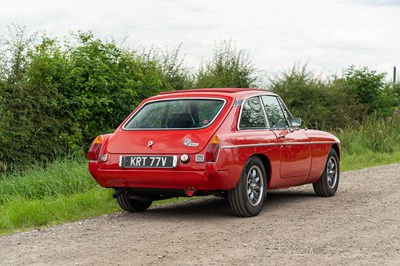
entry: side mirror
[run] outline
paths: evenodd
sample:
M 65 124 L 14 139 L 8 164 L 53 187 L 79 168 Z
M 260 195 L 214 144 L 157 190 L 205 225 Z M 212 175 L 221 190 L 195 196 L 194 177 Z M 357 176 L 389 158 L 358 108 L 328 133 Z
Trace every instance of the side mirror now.
M 302 122 L 301 118 L 293 118 L 293 120 L 291 122 L 291 126 L 294 127 L 300 127 L 300 126 Z

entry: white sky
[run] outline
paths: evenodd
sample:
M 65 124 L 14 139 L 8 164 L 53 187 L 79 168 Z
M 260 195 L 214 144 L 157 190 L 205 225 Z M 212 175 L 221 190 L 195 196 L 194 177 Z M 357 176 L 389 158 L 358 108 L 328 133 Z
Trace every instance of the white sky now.
M 257 69 L 267 71 L 268 75 L 274 75 L 290 68 L 296 62 L 308 63 L 310 69 L 317 73 L 341 74 L 348 65 L 367 66 L 371 69 L 388 73 L 388 79 L 392 78 L 393 66 L 400 68 L 400 0 L 306 0 L 175 0 L 116 0 L 112 1 L 98 0 L 38 0 L 34 1 L 22 0 L 0 0 L 0 36 L 8 36 L 8 26 L 15 22 L 25 27 L 28 34 L 45 29 L 50 37 L 60 37 L 68 35 L 70 30 L 91 30 L 96 37 L 103 39 L 113 38 L 120 44 L 132 47 L 158 47 L 171 50 L 182 43 L 181 54 L 185 56 L 185 65 L 198 68 L 202 58 L 210 59 L 216 44 L 223 40 L 232 40 L 238 49 L 245 49 L 250 52 L 249 57 Z

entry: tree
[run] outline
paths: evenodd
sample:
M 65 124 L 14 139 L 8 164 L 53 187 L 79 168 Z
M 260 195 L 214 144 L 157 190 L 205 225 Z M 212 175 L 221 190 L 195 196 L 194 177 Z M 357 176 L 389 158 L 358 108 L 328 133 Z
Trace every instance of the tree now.
M 270 89 L 281 96 L 291 111 L 294 116 L 302 118 L 306 126 L 310 128 L 328 129 L 339 128 L 344 128 L 347 124 L 356 122 L 362 118 L 365 109 L 363 105 L 359 103 L 353 98 L 348 96 L 345 91 L 341 88 L 341 83 L 335 79 L 332 81 L 328 79 L 324 80 L 315 77 L 313 73 L 307 69 L 307 65 L 296 64 L 288 71 L 270 80 L 271 84 Z
M 8 28 L 9 32 L 9 38 L 5 38 L 0 41 L 0 78 L 8 83 L 14 85 L 21 80 L 29 62 L 28 54 L 33 48 L 37 33 L 27 37 L 25 34 L 25 28 L 17 24 L 13 24 L 12 26 Z
M 254 72 L 255 70 L 248 58 L 248 53 L 244 50 L 237 51 L 231 41 L 222 41 L 216 48 L 212 59 L 202 64 L 196 78 L 196 82 L 195 87 L 201 88 L 222 87 L 230 87 L 245 88 L 252 87 L 255 80 Z
M 59 114 L 60 110 L 60 94 L 56 85 L 54 73 L 60 73 L 52 67 L 61 59 L 57 44 L 53 40 L 43 37 L 41 44 L 31 45 L 35 37 L 24 37 L 23 32 L 17 27 L 16 33 L 11 35 L 11 39 L 4 42 L 4 49 L 10 51 L 8 61 L 4 61 L 7 65 L 3 66 L 6 71 L 0 86 L 1 98 L 1 116 L 0 121 L 1 125 L 0 132 L 0 168 L 6 169 L 15 164 L 28 165 L 34 162 L 46 160 L 54 155 L 64 152 L 65 144 L 59 142 L 59 136 L 62 124 L 62 119 Z
M 31 37 L 26 38 L 19 33 L 3 43 L 2 49 L 6 51 L 7 59 L 1 62 L 2 75 L 0 81 L 0 106 L 1 110 L 0 125 L 0 168 L 4 170 L 16 165 L 24 165 L 51 160 L 57 156 L 65 156 L 72 153 L 84 153 L 96 135 L 113 131 L 135 107 L 143 99 L 156 94 L 163 90 L 159 62 L 136 52 L 119 47 L 113 42 L 103 42 L 89 33 L 75 33 L 63 47 L 57 39 L 48 38 L 45 34 L 35 39 L 31 46 Z
M 162 89 L 162 80 L 160 76 L 158 62 L 154 59 L 117 46 L 114 41 L 104 42 L 94 37 L 92 33 L 77 32 L 73 36 L 75 43 L 67 47 L 68 63 L 68 69 L 63 93 L 68 100 L 67 105 L 69 112 L 68 117 L 74 119 L 75 134 L 82 135 L 83 143 L 88 145 L 96 135 L 113 131 L 135 107 L 145 98 L 159 93 Z
M 156 57 L 160 67 L 160 75 L 162 79 L 162 86 L 164 91 L 189 89 L 193 87 L 193 78 L 189 71 L 183 64 L 183 58 L 181 58 L 179 53 L 181 45 L 171 51 L 166 50 L 160 52 L 162 54 L 156 53 Z
M 397 104 L 398 100 L 393 86 L 388 85 L 385 81 L 386 73 L 377 73 L 376 71 L 370 70 L 366 67 L 362 67 L 358 69 L 351 65 L 345 72 L 343 78 L 346 84 L 346 89 L 348 94 L 354 96 L 358 102 L 365 105 L 367 109 L 367 114 L 377 113 L 386 116 L 392 114 Z

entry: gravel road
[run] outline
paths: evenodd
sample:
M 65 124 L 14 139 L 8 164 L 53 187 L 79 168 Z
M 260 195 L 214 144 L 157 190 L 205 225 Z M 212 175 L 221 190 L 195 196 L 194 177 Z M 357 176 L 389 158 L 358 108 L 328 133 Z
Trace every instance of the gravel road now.
M 315 196 L 310 185 L 289 189 L 269 192 L 264 210 L 259 216 L 251 218 L 236 218 L 231 212 L 227 200 L 211 197 L 173 205 L 153 207 L 144 213 L 132 214 L 124 212 L 24 233 L 20 233 L 0 238 L 0 265 L 400 265 L 400 163 L 386 166 L 342 173 L 338 193 L 333 198 L 322 198 Z

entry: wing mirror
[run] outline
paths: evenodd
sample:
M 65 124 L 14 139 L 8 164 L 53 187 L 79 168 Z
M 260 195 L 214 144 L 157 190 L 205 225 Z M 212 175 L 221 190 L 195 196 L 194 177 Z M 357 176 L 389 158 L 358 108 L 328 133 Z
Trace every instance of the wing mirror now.
M 300 127 L 301 123 L 302 123 L 302 119 L 300 118 L 293 118 L 291 122 L 291 126 L 294 127 Z

